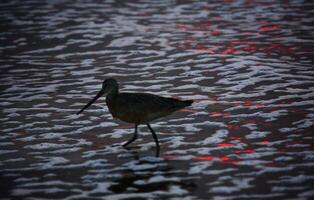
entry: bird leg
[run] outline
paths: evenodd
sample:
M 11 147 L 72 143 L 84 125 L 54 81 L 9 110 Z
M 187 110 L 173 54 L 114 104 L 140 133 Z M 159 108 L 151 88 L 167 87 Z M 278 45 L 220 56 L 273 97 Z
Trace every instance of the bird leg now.
M 160 148 L 157 136 L 156 134 L 149 124 L 148 122 L 147 125 L 148 127 L 152 133 L 154 140 L 156 144 L 156 157 L 159 157 Z
M 131 143 L 135 140 L 136 140 L 138 135 L 137 134 L 137 129 L 138 125 L 136 123 L 135 125 L 135 131 L 132 138 L 127 142 L 124 144 L 123 143 L 123 147 L 125 147 Z

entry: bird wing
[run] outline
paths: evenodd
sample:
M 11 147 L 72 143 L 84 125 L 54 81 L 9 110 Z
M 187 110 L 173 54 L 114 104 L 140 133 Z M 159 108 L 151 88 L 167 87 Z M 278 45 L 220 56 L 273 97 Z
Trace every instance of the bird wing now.
M 176 100 L 155 95 L 146 93 L 120 93 L 117 99 L 116 100 L 119 105 L 127 110 L 131 112 L 135 112 L 154 113 L 168 111 L 174 109 L 175 109 L 176 105 L 176 103 L 175 105 Z
M 116 117 L 124 121 L 135 123 L 141 123 L 148 122 L 167 115 L 175 111 L 191 104 L 190 102 L 183 101 L 171 98 L 162 97 L 155 95 L 147 93 L 119 93 L 109 104 L 109 108 L 114 117 Z

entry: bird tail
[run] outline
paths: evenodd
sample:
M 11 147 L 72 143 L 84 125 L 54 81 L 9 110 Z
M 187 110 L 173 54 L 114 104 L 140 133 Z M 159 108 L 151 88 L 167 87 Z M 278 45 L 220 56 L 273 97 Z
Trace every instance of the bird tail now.
M 193 100 L 184 100 L 186 101 L 182 101 L 184 102 L 186 106 L 190 106 L 193 102 Z
M 179 100 L 179 103 L 176 105 L 177 109 L 181 109 L 185 107 L 190 106 L 193 102 L 193 100 L 183 100 L 185 101 Z
M 169 106 L 170 104 L 172 109 L 173 108 L 175 110 L 181 109 L 191 105 L 193 102 L 193 100 L 182 100 L 170 98 L 167 98 Z

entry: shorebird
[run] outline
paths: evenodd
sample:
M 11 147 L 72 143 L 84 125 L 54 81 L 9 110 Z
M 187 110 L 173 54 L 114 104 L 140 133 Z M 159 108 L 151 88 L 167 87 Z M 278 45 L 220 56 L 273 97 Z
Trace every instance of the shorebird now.
M 99 98 L 105 94 L 106 94 L 106 103 L 112 116 L 121 120 L 127 122 L 135 124 L 135 130 L 132 138 L 122 145 L 125 147 L 137 139 L 137 131 L 138 125 L 142 124 L 146 124 L 153 136 L 154 140 L 156 144 L 156 155 L 158 158 L 159 154 L 160 148 L 157 136 L 155 132 L 152 128 L 149 123 L 154 120 L 168 115 L 178 110 L 191 105 L 194 102 L 191 100 L 186 100 L 184 101 L 172 98 L 163 97 L 147 93 L 131 93 L 119 92 L 119 86 L 116 80 L 112 78 L 110 78 L 103 81 L 102 88 L 95 97 L 84 106 L 77 114 L 79 114 L 82 112 L 92 104 Z

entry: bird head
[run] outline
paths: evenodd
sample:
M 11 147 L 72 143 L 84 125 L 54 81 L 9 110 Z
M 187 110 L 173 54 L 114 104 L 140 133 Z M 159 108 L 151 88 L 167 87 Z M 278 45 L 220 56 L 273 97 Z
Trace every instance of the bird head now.
M 118 84 L 116 80 L 112 78 L 108 78 L 110 79 L 107 79 L 103 82 L 102 87 L 102 88 L 93 99 L 84 106 L 77 114 L 80 114 L 82 112 L 92 104 L 99 98 L 105 94 L 107 94 L 109 93 L 114 89 L 118 88 Z

